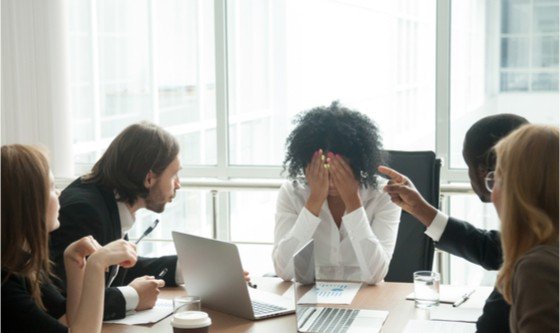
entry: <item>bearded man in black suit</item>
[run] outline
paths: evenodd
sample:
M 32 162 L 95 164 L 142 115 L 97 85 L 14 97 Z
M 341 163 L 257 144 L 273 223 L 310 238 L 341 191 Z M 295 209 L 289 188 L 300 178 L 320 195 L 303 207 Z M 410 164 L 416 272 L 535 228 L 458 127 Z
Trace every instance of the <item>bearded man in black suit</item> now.
M 179 144 L 173 136 L 154 124 L 144 122 L 129 126 L 115 138 L 90 173 L 77 179 L 62 191 L 60 198 L 60 228 L 52 233 L 50 243 L 51 258 L 55 264 L 55 272 L 60 279 L 61 287 L 64 291 L 66 279 L 63 258 L 64 251 L 69 244 L 82 237 L 92 235 L 102 246 L 117 239 L 124 238 L 135 222 L 135 212 L 142 208 L 158 213 L 163 212 L 166 204 L 171 202 L 180 186 L 178 173 L 181 168 L 179 157 Z M 139 257 L 136 265 L 128 270 L 113 266 L 106 274 L 106 281 L 104 315 L 104 320 L 123 318 L 128 310 L 143 310 L 154 307 L 161 286 L 174 286 L 181 277 L 176 275 L 177 256 L 172 255 L 158 258 L 145 258 Z M 162 270 L 167 272 L 162 279 L 155 278 Z

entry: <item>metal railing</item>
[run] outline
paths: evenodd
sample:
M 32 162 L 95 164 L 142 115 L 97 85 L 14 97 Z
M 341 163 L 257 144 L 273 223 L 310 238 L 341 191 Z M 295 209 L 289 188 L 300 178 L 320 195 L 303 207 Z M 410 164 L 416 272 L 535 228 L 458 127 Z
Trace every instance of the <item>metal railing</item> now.
M 212 227 L 212 232 L 214 239 L 218 234 L 218 195 L 220 192 L 241 191 L 277 191 L 286 180 L 284 179 L 265 179 L 243 180 L 226 180 L 204 179 L 181 179 L 181 187 L 185 190 L 196 190 L 209 191 L 211 195 Z M 464 183 L 459 184 L 444 184 L 440 185 L 440 192 L 441 198 L 440 202 L 441 208 L 446 211 L 444 203 L 446 198 L 455 195 L 465 195 L 474 194 L 470 184 Z M 446 283 L 449 279 L 449 254 L 436 249 L 436 252 L 438 271 L 442 273 L 442 282 Z M 69 185 L 74 179 L 62 178 L 57 178 L 55 181 L 57 188 L 62 189 Z
M 211 195 L 212 227 L 212 234 L 215 238 L 218 234 L 218 192 L 243 191 L 277 191 L 285 181 L 284 179 L 265 179 L 243 180 L 228 180 L 206 179 L 181 179 L 181 188 L 187 190 L 204 190 L 209 191 Z M 441 202 L 444 202 L 445 197 L 455 195 L 474 194 L 469 184 L 444 184 L 440 186 Z M 55 181 L 57 188 L 62 189 L 69 185 L 74 180 L 67 178 L 57 178 Z

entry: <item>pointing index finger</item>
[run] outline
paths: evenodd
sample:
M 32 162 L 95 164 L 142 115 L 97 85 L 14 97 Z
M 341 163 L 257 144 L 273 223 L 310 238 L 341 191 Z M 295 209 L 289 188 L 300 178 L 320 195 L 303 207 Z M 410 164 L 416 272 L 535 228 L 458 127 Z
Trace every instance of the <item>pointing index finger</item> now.
M 404 176 L 396 171 L 388 167 L 384 166 L 379 166 L 378 169 L 379 172 L 388 176 L 395 182 L 398 183 L 403 183 L 405 180 Z

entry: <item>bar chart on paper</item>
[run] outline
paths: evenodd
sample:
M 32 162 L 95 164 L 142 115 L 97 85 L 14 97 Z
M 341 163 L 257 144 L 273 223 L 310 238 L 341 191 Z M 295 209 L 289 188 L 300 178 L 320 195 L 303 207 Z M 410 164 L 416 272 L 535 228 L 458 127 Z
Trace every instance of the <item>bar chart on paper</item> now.
M 305 294 L 298 302 L 298 304 L 351 304 L 361 286 L 361 283 L 351 283 L 329 282 L 317 282 L 314 287 Z

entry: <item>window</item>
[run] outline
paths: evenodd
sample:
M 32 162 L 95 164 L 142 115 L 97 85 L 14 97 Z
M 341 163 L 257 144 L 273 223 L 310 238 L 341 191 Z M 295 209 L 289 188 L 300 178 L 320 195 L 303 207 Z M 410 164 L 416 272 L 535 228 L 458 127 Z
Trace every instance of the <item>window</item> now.
M 344 105 L 367 114 L 379 125 L 386 149 L 409 150 L 437 150 L 437 154 L 445 157 L 442 183 L 468 180 L 461 152 L 464 133 L 478 119 L 490 114 L 507 112 L 520 114 L 537 123 L 558 123 L 558 0 L 449 1 L 421 0 L 378 1 L 356 0 L 121 0 L 71 0 L 69 18 L 74 154 L 77 174 L 85 174 L 101 155 L 114 136 L 131 123 L 148 120 L 159 124 L 176 136 L 181 145 L 182 177 L 232 179 L 281 178 L 285 139 L 292 128 L 292 118 L 299 112 L 338 100 Z M 184 188 L 162 216 L 143 211 L 138 213 L 139 222 L 129 235 L 135 239 L 158 217 L 163 222 L 140 246 L 140 253 L 156 255 L 173 252 L 171 229 L 238 242 L 245 264 L 260 263 L 252 272 L 263 273 L 272 269 L 270 258 L 276 196 L 274 191 L 236 191 L 214 194 Z M 497 220 L 489 213 L 494 207 L 480 204 L 477 198 L 469 196 L 450 199 L 450 212 L 473 222 L 482 221 L 481 227 L 497 227 Z M 436 116 L 436 45 L 450 50 L 450 68 L 440 67 L 442 77 L 450 82 L 437 94 L 449 94 L 449 105 L 437 110 L 442 119 Z M 448 19 L 449 40 L 436 40 L 436 20 Z M 472 268 L 453 262 L 455 272 L 465 272 Z M 218 231 L 211 223 L 215 207 L 218 218 Z M 468 216 L 474 211 L 482 212 L 482 216 Z M 438 10 L 446 6 L 451 8 L 449 13 Z
M 451 12 L 451 48 L 450 131 L 450 168 L 466 168 L 462 155 L 462 144 L 464 135 L 470 126 L 479 119 L 487 115 L 503 113 L 513 113 L 523 116 L 531 122 L 557 124 L 558 120 L 558 1 L 506 0 L 495 2 L 477 1 L 453 1 Z M 496 18 L 501 16 L 501 23 Z
M 74 147 L 77 173 L 87 172 L 116 134 L 130 124 L 143 120 L 151 121 L 159 124 L 178 137 L 181 144 L 181 159 L 183 164 L 198 165 L 216 165 L 216 122 L 213 2 L 201 0 L 121 1 L 100 0 L 94 1 L 72 0 L 70 5 L 71 99 L 74 129 Z
M 227 1 L 228 54 L 229 138 L 230 163 L 236 165 L 281 165 L 284 155 L 284 142 L 292 127 L 291 121 L 296 113 L 321 105 L 328 105 L 334 100 L 367 114 L 380 126 L 386 147 L 394 149 L 435 149 L 435 1 L 372 2 L 357 0 L 333 1 L 308 0 L 304 1 L 246 0 Z
M 500 88 L 501 92 L 514 91 L 526 91 L 530 92 L 547 91 L 557 91 L 558 87 L 559 13 L 558 1 L 520 0 L 502 0 L 501 12 L 502 16 L 501 23 Z

